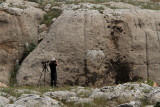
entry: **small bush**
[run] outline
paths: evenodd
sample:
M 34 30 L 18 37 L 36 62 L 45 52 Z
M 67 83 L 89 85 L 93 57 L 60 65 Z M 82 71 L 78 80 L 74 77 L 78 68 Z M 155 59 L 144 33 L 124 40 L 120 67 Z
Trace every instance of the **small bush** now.
M 4 2 L 6 0 L 0 0 L 0 4 Z
M 8 94 L 13 96 L 17 98 L 21 96 L 21 93 L 16 92 L 13 88 L 2 88 L 0 91 Z
M 18 65 L 20 64 L 16 63 L 12 72 L 11 71 L 10 80 L 10 86 L 12 86 L 16 85 L 17 81 L 16 79 L 16 75 L 20 66 Z
M 141 102 L 143 106 L 149 105 L 150 104 L 147 98 L 148 97 L 143 97 L 140 99 L 140 103 Z
M 155 104 L 154 107 L 160 107 L 160 102 L 156 102 L 156 106 Z
M 151 79 L 147 78 L 147 84 L 151 86 L 153 86 L 154 83 Z
M 53 17 L 54 18 L 56 18 L 61 14 L 62 10 L 58 9 L 53 9 L 55 10 L 51 10 L 44 15 L 44 19 L 41 23 L 41 24 L 45 24 L 49 27 L 51 25 Z
M 144 93 L 148 93 L 152 90 L 146 89 L 144 89 L 143 91 Z
M 20 66 L 21 64 L 26 57 L 35 49 L 38 43 L 34 41 L 33 40 L 31 44 L 28 44 L 28 41 L 25 45 L 25 49 L 23 53 L 22 57 L 19 63 Z
M 14 7 L 22 9 L 26 9 L 27 7 L 26 6 L 18 5 L 13 5 L 12 3 L 8 6 L 10 7 Z
M 107 105 L 107 101 L 105 97 L 101 97 L 97 98 L 94 98 L 94 101 L 93 102 L 98 105 L 103 105 L 101 106 Z
M 93 9 L 98 10 L 102 15 L 103 13 L 104 7 L 100 6 L 100 7 L 93 6 Z

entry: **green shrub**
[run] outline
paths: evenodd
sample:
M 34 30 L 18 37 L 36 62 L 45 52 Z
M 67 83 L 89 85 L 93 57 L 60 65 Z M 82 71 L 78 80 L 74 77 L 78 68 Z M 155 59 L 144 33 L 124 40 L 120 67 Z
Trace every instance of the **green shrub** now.
M 0 4 L 4 2 L 6 0 L 0 0 Z
M 100 7 L 93 6 L 93 9 L 98 10 L 102 15 L 103 13 L 104 7 L 100 6 Z
M 56 18 L 61 14 L 62 10 L 58 9 L 53 9 L 55 10 L 51 10 L 44 15 L 44 20 L 40 23 L 43 24 L 47 24 L 45 25 L 50 26 L 52 22 L 52 19 L 55 18 Z
M 160 102 L 156 102 L 156 106 L 155 104 L 154 107 L 160 107 Z
M 26 43 L 25 45 L 25 49 L 23 53 L 22 57 L 19 63 L 21 66 L 22 61 L 35 49 L 38 44 L 36 41 L 32 41 L 30 44 Z
M 148 97 L 142 97 L 140 100 L 141 104 L 142 102 L 143 107 L 147 105 L 151 105 L 150 104 L 147 98 Z
M 105 97 L 101 96 L 103 97 L 95 98 L 94 98 L 93 102 L 98 105 L 103 105 L 101 106 L 107 105 L 107 101 Z
M 12 86 L 16 85 L 17 82 L 16 77 L 17 72 L 19 68 L 20 67 L 18 63 L 16 63 L 13 70 L 10 75 L 10 86 Z
M 35 49 L 38 43 L 33 41 L 30 45 L 27 43 L 26 43 L 24 52 L 23 53 L 22 57 L 20 61 L 17 60 L 14 66 L 14 68 L 10 75 L 10 80 L 9 78 L 10 82 L 10 86 L 15 86 L 17 82 L 16 80 L 16 76 L 21 64 L 26 57 Z
M 15 97 L 16 97 L 16 98 L 21 96 L 21 93 L 16 92 L 13 88 L 3 88 L 1 89 L 0 90 L 0 91 L 6 93 Z
M 151 79 L 147 78 L 147 84 L 151 86 L 153 86 L 154 83 Z
M 144 93 L 148 93 L 152 90 L 146 89 L 144 89 L 143 91 Z

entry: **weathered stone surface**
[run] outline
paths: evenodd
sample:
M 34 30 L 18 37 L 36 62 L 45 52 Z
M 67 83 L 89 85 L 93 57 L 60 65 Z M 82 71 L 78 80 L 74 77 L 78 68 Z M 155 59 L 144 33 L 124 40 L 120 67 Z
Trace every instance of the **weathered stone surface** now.
M 47 4 L 44 8 L 44 11 L 47 11 L 45 12 L 49 11 L 52 5 L 51 4 Z
M 84 103 L 93 103 L 93 99 L 89 98 L 84 98 L 74 97 L 70 97 L 65 101 L 68 103 L 78 103 L 76 104 L 81 103 L 81 104 Z
M 7 97 L 0 96 L 0 106 L 4 106 L 10 103 L 9 99 L 5 98 Z
M 160 68 L 159 63 L 159 47 L 159 35 L 160 27 L 159 25 L 160 11 L 141 9 L 133 10 L 135 9 L 120 9 L 114 10 L 105 8 L 102 15 L 98 10 L 79 9 L 75 11 L 71 9 L 66 9 L 63 13 L 51 26 L 48 34 L 39 45 L 34 52 L 29 55 L 20 68 L 17 76 L 18 84 L 37 84 L 42 68 L 40 62 L 41 61 L 39 57 L 44 54 L 52 54 L 58 61 L 60 65 L 58 68 L 58 84 L 63 85 L 63 84 L 74 85 L 96 85 L 96 86 L 122 83 L 140 78 L 146 79 L 149 75 L 150 78 L 160 84 L 160 73 L 158 72 Z M 49 76 L 47 73 L 47 82 L 49 82 Z M 24 77 L 27 77 L 28 82 L 24 80 Z
M 123 84 L 120 84 L 116 86 L 106 86 L 100 89 L 96 89 L 91 93 L 92 94 L 88 97 L 94 99 L 94 98 L 98 99 L 96 98 L 106 99 L 106 101 L 117 101 L 123 103 L 129 102 L 132 101 L 142 101 L 140 100 L 149 95 L 147 94 L 152 90 L 152 86 L 151 88 L 147 88 L 145 87 L 150 87 L 149 85 L 145 84 L 134 84 L 127 83 Z M 156 100 L 156 98 L 152 98 L 155 100 Z
M 116 107 L 142 107 L 142 106 L 141 102 L 137 101 L 132 101 L 132 102 L 119 105 Z
M 145 87 L 149 87 L 147 84 L 127 83 L 123 84 L 120 84 L 116 86 L 107 86 L 100 88 L 95 88 L 97 89 L 86 87 L 88 88 L 80 87 L 70 87 L 69 91 L 52 91 L 55 89 L 51 88 L 48 90 L 51 92 L 47 92 L 42 95 L 42 93 L 36 91 L 38 91 L 38 90 L 34 91 L 38 94 L 23 94 L 15 100 L 9 98 L 10 95 L 8 93 L 0 92 L 0 96 L 4 96 L 6 97 L 1 97 L 0 103 L 2 100 L 3 104 L 7 98 L 7 102 L 9 100 L 13 102 L 13 104 L 6 103 L 4 107 L 28 107 L 32 106 L 49 107 L 55 107 L 66 106 L 68 107 L 73 106 L 77 107 L 78 106 L 90 106 L 97 107 L 101 106 L 110 107 L 142 107 L 147 105 L 149 107 L 153 107 L 153 105 L 158 105 L 159 103 L 159 87 L 155 87 L 147 88 Z M 17 93 L 18 95 L 19 93 L 18 89 L 11 88 L 13 89 L 12 91 Z M 28 93 L 27 89 L 23 89 L 24 90 L 19 92 L 21 93 Z M 64 103 L 62 105 L 61 101 L 62 102 Z M 22 91 L 26 90 L 25 92 Z
M 20 60 L 22 56 L 24 48 L 24 44 L 27 42 L 31 43 L 33 41 L 37 41 L 38 30 L 38 26 L 43 17 L 44 12 L 40 9 L 34 7 L 21 0 L 7 0 L 7 1 L 1 4 L 0 5 L 0 27 L 1 25 L 0 32 L 0 60 L 0 81 L 7 84 L 9 83 L 10 72 L 12 72 L 15 64 L 15 62 L 18 58 Z
M 3 107 L 27 107 L 25 106 L 15 104 L 9 104 Z
M 159 101 L 160 101 L 160 87 L 155 87 L 157 88 L 152 88 L 152 89 L 148 95 L 148 101 L 152 104 L 153 103 L 154 104 Z
M 50 97 L 47 96 L 41 97 L 39 95 L 35 95 L 31 94 L 29 95 L 22 95 L 18 100 L 14 102 L 14 104 L 26 106 L 28 107 L 31 106 L 46 107 L 61 107 L 63 104 L 58 101 L 55 100 L 50 98 Z
M 0 83 L 0 88 L 8 87 L 7 86 L 7 85 L 1 82 Z
M 7 98 L 11 101 L 12 99 L 12 101 L 16 101 L 17 100 L 16 97 L 14 97 L 7 93 L 1 92 L 0 91 L 0 96 L 6 97 Z
M 64 99 L 66 100 L 67 98 L 76 96 L 76 93 L 68 91 L 57 91 L 53 92 L 48 92 L 43 95 L 48 96 L 49 96 L 53 98 L 57 98 L 61 100 Z

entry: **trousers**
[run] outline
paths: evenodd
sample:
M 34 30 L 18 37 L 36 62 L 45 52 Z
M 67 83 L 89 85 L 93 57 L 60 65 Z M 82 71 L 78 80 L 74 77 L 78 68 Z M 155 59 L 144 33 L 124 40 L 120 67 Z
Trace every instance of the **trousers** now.
M 53 86 L 53 84 L 56 88 L 57 84 L 57 73 L 55 73 L 51 72 L 51 80 L 50 85 Z

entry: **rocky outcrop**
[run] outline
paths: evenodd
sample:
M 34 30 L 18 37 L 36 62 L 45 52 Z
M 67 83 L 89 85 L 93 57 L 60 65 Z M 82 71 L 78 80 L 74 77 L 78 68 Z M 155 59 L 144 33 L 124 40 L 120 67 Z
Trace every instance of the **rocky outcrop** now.
M 20 100 L 15 101 L 14 104 L 18 105 L 22 105 L 27 107 L 30 106 L 47 107 L 60 107 L 63 105 L 61 103 L 53 99 L 51 99 L 51 98 L 46 96 L 43 98 L 38 95 L 23 95 L 18 99 Z
M 16 60 L 20 60 L 22 57 L 23 51 L 25 47 L 24 46 L 25 43 L 30 43 L 33 41 L 37 41 L 38 30 L 38 26 L 41 21 L 43 18 L 43 16 L 44 12 L 40 9 L 33 7 L 36 6 L 37 6 L 37 4 L 28 2 L 21 0 L 6 0 L 6 2 L 1 3 L 0 6 L 0 27 L 1 25 L 0 32 L 0 38 L 1 36 L 0 45 L 0 81 L 8 84 L 9 82 L 10 72 L 14 71 L 13 70 L 14 65 L 16 64 Z
M 75 5 L 64 9 L 63 13 L 51 26 L 47 35 L 44 39 L 32 53 L 27 57 L 19 70 L 17 77 L 18 83 L 19 85 L 26 84 L 37 84 L 40 74 L 42 70 L 41 62 L 41 58 L 44 54 L 49 56 L 50 54 L 57 59 L 60 65 L 58 68 L 58 82 L 61 86 L 63 84 L 74 85 L 95 85 L 114 84 L 123 83 L 129 81 L 133 81 L 139 78 L 145 79 L 148 77 L 157 82 L 160 83 L 159 77 L 160 73 L 158 72 L 160 68 L 159 63 L 159 30 L 160 32 L 159 20 L 160 16 L 158 11 L 143 9 L 115 9 L 115 10 L 105 7 L 103 9 L 104 5 L 97 5 L 97 7 L 93 6 L 89 4 L 80 4 L 83 6 L 77 5 L 78 9 L 77 10 Z M 49 73 L 46 74 L 47 82 L 49 82 Z M 84 7 L 86 9 L 81 9 L 80 7 Z M 98 8 L 102 8 L 101 10 Z

